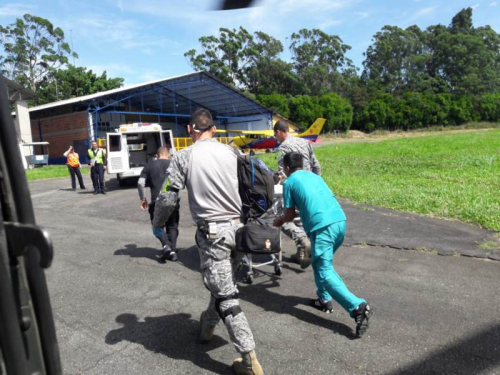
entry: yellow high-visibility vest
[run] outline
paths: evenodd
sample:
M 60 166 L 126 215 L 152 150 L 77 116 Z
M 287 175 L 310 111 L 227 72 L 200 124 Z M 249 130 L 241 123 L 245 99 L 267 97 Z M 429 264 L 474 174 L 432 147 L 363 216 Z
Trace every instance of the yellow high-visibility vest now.
M 104 152 L 102 149 L 98 149 L 96 154 L 94 156 L 94 150 L 90 149 L 88 151 L 88 155 L 90 159 L 92 164 L 96 163 L 101 164 L 105 163 L 103 161 L 103 159 Z

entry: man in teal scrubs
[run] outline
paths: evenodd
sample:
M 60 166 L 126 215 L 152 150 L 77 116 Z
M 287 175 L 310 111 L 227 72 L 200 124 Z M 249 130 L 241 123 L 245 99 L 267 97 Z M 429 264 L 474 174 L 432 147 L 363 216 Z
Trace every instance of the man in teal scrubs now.
M 346 228 L 346 217 L 340 205 L 332 192 L 320 176 L 308 171 L 303 170 L 303 159 L 299 153 L 292 152 L 284 155 L 284 172 L 288 177 L 284 184 L 283 192 L 285 212 L 284 216 L 274 219 L 274 226 L 278 227 L 294 218 L 296 209 L 299 211 L 304 228 L 311 242 L 311 259 L 317 291 L 318 299 L 311 301 L 311 305 L 326 312 L 332 312 L 332 298 L 343 307 L 356 322 L 356 336 L 361 337 L 368 328 L 371 311 L 367 302 L 351 293 L 333 267 L 333 255 L 343 242 Z M 301 267 L 306 268 L 309 264 L 302 263 Z

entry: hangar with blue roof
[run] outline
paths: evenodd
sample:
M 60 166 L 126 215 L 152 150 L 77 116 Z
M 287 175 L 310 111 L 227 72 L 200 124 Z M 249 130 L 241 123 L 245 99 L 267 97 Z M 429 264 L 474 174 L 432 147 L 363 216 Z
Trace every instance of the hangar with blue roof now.
M 141 122 L 161 124 L 163 129 L 171 129 L 175 137 L 187 137 L 186 126 L 191 112 L 201 107 L 210 111 L 218 128 L 225 130 L 269 130 L 273 123 L 273 111 L 256 102 L 237 89 L 229 85 L 210 74 L 202 71 L 120 88 L 33 107 L 29 109 L 33 141 L 46 141 L 50 143 L 50 163 L 65 163 L 63 154 L 71 144 L 81 156 L 83 163 L 91 139 L 105 138 L 106 133 L 115 131 L 121 124 Z

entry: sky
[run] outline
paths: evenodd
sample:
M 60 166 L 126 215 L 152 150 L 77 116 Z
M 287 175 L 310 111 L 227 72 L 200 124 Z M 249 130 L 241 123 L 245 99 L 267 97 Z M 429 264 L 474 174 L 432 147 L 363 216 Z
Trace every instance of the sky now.
M 242 10 L 213 11 L 219 0 L 88 0 L 84 1 L 62 0 L 0 0 L 0 25 L 5 26 L 28 13 L 45 18 L 64 31 L 67 40 L 79 56 L 74 65 L 86 67 L 99 74 L 106 70 L 108 77 L 121 77 L 125 79 L 125 86 L 192 72 L 192 67 L 183 55 L 190 49 L 200 50 L 199 37 L 218 34 L 219 27 L 236 28 L 241 26 L 251 32 L 263 31 L 282 41 L 285 50 L 281 58 L 290 60 L 287 37 L 303 28 L 318 28 L 329 34 L 337 35 L 352 48 L 346 55 L 362 70 L 363 54 L 371 43 L 373 35 L 385 25 L 392 25 L 404 28 L 415 24 L 424 29 L 430 25 L 438 24 L 449 25 L 453 16 L 465 7 L 473 7 L 474 27 L 489 25 L 500 33 L 500 0 L 268 0 L 256 1 L 256 7 Z

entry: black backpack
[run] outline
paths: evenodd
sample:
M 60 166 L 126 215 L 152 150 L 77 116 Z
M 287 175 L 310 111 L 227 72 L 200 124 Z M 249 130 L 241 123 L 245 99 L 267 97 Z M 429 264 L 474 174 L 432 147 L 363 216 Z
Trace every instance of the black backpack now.
M 246 223 L 251 218 L 257 218 L 264 214 L 272 205 L 274 196 L 274 172 L 267 167 L 260 159 L 247 155 L 238 155 L 238 170 L 239 192 L 243 206 L 243 222 Z

